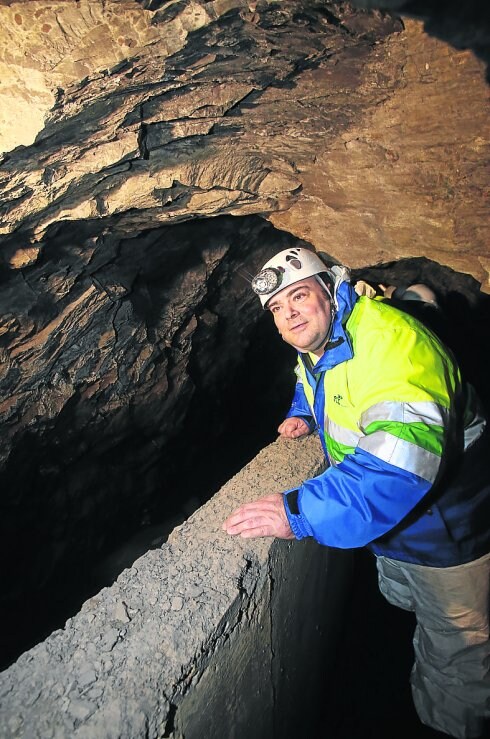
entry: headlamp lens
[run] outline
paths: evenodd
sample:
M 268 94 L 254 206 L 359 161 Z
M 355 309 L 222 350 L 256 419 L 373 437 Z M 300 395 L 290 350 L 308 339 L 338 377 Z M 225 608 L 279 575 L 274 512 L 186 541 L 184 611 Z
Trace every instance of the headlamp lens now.
M 253 279 L 251 285 L 255 293 L 259 295 L 267 295 L 276 289 L 282 283 L 283 274 L 278 270 L 274 268 L 267 268 L 258 273 Z

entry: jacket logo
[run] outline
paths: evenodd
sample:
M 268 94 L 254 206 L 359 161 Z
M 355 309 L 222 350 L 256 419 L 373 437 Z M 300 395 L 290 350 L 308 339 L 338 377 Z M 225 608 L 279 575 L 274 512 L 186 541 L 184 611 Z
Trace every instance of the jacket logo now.
M 333 399 L 336 404 L 341 405 L 343 400 L 343 396 L 339 394 L 337 394 L 333 396 Z

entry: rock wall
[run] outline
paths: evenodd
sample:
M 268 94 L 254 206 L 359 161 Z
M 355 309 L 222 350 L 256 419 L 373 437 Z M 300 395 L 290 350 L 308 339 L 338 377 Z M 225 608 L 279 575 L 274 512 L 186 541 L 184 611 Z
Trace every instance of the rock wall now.
M 31 0 L 27 2 L 4 2 L 1 10 L 2 30 L 0 37 L 0 151 L 9 151 L 19 145 L 31 145 L 42 128 L 47 115 L 66 86 L 73 82 L 78 82 L 101 70 L 108 70 L 128 57 L 136 55 L 145 47 L 155 41 L 161 41 L 161 30 L 151 25 L 154 14 L 146 10 L 135 0 L 122 0 L 106 3 L 90 0 L 78 2 Z M 170 52 L 182 47 L 189 30 L 198 25 L 197 18 L 192 22 L 193 11 L 192 6 L 176 23 L 168 24 L 166 41 Z
M 292 737 L 311 737 L 328 679 L 335 636 L 349 574 L 349 557 L 308 542 L 283 542 L 234 540 L 220 530 L 222 519 L 251 495 L 291 487 L 320 470 L 324 459 L 318 440 L 311 438 L 299 442 L 276 441 L 222 488 L 216 496 L 173 533 L 168 543 L 142 557 L 119 577 L 114 586 L 86 602 L 79 614 L 0 675 L 1 737 L 21 739 L 79 738 L 129 739 L 167 737 L 192 739 Z M 290 696 L 301 695 L 301 712 Z
M 487 4 L 477 0 L 467 0 L 463 2 L 459 0 L 353 0 L 353 6 L 361 8 L 379 9 L 423 20 L 424 24 L 424 29 L 428 34 L 441 39 L 458 49 L 471 49 L 474 54 L 486 62 L 487 66 L 490 62 L 490 10 Z M 487 68 L 487 79 L 490 79 L 490 69 Z
M 276 225 L 314 243 L 317 248 L 326 248 L 336 260 L 358 267 L 409 257 L 426 256 L 442 264 L 473 275 L 486 291 L 490 290 L 488 245 L 490 238 L 488 189 L 490 121 L 484 69 L 469 52 L 457 52 L 441 42 L 426 35 L 418 22 L 406 20 L 403 34 L 392 37 L 374 53 L 363 72 L 367 89 L 362 89 L 363 96 L 375 89 L 377 99 L 360 111 L 351 124 L 332 142 L 317 151 L 315 164 L 302 170 L 302 191 L 294 204 L 284 212 L 271 214 L 270 220 Z M 327 89 L 328 77 L 317 71 L 316 89 Z
M 18 634 L 46 621 L 60 584 L 69 602 L 73 569 L 80 573 L 81 594 L 92 587 L 92 566 L 140 525 L 178 518 L 190 498 L 202 504 L 224 479 L 274 437 L 277 422 L 257 424 L 253 409 L 266 404 L 272 419 L 284 388 L 293 384 L 292 360 L 281 364 L 281 347 L 269 340 L 272 331 L 240 270 L 244 253 L 249 253 L 251 263 L 267 258 L 277 243 L 292 243 L 287 234 L 279 234 L 261 218 L 242 219 L 240 231 L 231 218 L 150 231 L 147 235 L 121 241 L 116 233 L 107 234 L 92 257 L 80 248 L 80 234 L 63 229 L 47 255 L 30 270 L 31 277 L 18 275 L 0 299 L 4 312 L 1 419 L 2 428 L 0 482 L 2 586 L 0 597 L 3 627 L 0 631 L 0 665 L 10 653 Z M 239 369 L 245 363 L 267 362 L 267 377 Z M 35 606 L 39 616 L 32 625 L 27 612 Z

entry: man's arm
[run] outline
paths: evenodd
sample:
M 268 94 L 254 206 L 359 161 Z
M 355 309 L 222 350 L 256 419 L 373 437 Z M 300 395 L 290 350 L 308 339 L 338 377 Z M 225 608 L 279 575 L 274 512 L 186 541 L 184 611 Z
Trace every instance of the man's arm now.
M 355 442 L 356 430 L 352 429 L 342 439 L 342 429 L 335 429 L 331 451 L 335 464 L 317 477 L 304 482 L 297 494 L 285 494 L 286 511 L 291 528 L 298 539 L 311 535 L 321 544 L 342 548 L 361 547 L 381 537 L 394 529 L 420 504 L 442 474 L 447 463 L 458 450 L 458 403 L 456 399 L 461 389 L 459 372 L 451 357 L 423 330 L 410 325 L 404 332 L 375 331 L 357 342 L 365 341 L 361 356 L 366 357 L 366 362 L 351 367 L 350 387 L 355 388 L 357 406 L 361 411 L 358 423 L 360 438 Z M 416 515 L 421 527 L 434 525 L 439 514 L 437 506 L 433 506 L 432 518 L 426 521 L 422 510 Z M 368 360 L 374 364 L 370 372 L 364 370 Z M 378 365 L 379 373 L 373 370 Z
M 320 475 L 304 482 L 300 489 L 283 494 L 273 494 L 241 506 L 223 523 L 223 529 L 229 534 L 249 538 L 272 536 L 287 539 L 313 537 L 321 544 L 342 548 L 361 547 L 386 533 L 393 528 L 415 507 L 431 488 L 431 482 L 419 476 L 390 464 L 359 448 L 353 454 L 347 455 L 342 463 L 335 467 L 330 467 Z
M 421 501 L 432 487 L 432 482 L 388 463 L 369 453 L 359 449 L 347 456 L 339 465 L 330 467 L 318 477 L 305 481 L 296 495 L 285 494 L 286 514 L 292 530 L 298 539 L 311 536 L 321 544 L 341 548 L 351 548 L 362 547 L 389 532 L 403 520 Z

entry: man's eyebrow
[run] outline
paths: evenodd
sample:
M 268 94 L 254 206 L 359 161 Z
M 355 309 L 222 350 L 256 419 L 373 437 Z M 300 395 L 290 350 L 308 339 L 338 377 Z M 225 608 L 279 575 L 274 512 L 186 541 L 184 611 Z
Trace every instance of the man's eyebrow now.
M 308 285 L 303 283 L 298 285 L 293 285 L 291 289 L 286 293 L 286 297 L 289 297 L 299 290 L 305 289 L 309 289 Z
M 298 284 L 293 285 L 291 289 L 285 294 L 287 299 L 297 291 L 303 289 L 309 289 L 308 285 L 304 283 L 297 285 Z M 273 298 L 268 304 L 269 309 L 279 304 L 279 300 L 277 298 Z

